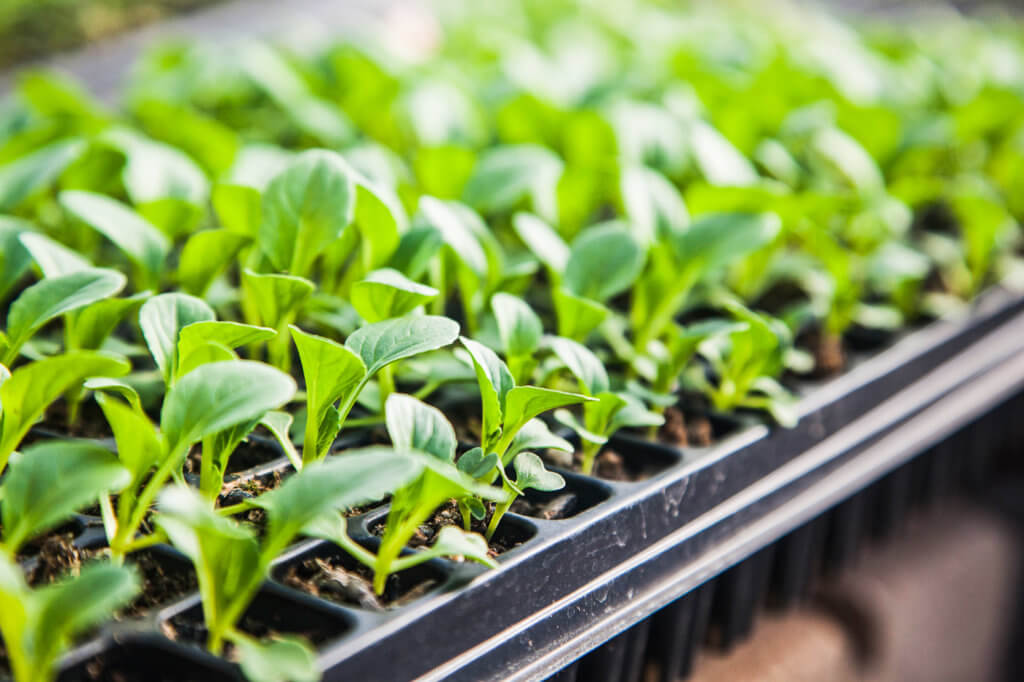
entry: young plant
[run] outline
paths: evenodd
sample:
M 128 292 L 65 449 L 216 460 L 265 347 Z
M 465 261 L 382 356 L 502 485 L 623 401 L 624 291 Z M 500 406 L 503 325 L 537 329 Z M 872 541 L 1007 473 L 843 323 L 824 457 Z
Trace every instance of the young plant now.
M 799 419 L 792 409 L 794 398 L 777 380 L 784 368 L 792 342 L 791 332 L 781 321 L 752 311 L 735 300 L 727 299 L 722 304 L 738 322 L 701 341 L 697 351 L 709 363 L 713 379 L 709 380 L 699 366 L 690 376 L 696 386 L 708 395 L 715 409 L 724 412 L 743 407 L 768 411 L 781 426 L 793 427 Z
M 120 357 L 108 353 L 92 351 L 75 351 L 22 365 L 10 373 L 0 364 L 0 473 L 4 469 L 9 458 L 35 422 L 41 418 L 48 406 L 70 390 L 78 389 L 88 377 L 105 376 L 116 377 L 127 373 L 131 366 Z
M 62 315 L 115 295 L 125 286 L 125 277 L 116 271 L 98 268 L 87 268 L 61 276 L 45 278 L 25 289 L 9 307 L 5 332 L 0 334 L 0 364 L 10 367 L 19 356 L 24 345 L 48 322 Z
M 160 497 L 158 524 L 176 546 L 190 558 L 196 569 L 208 636 L 207 649 L 218 655 L 228 640 L 237 646 L 243 673 L 254 681 L 313 680 L 318 679 L 315 657 L 304 642 L 294 637 L 281 637 L 268 642 L 261 642 L 238 628 L 239 621 L 262 585 L 271 562 L 315 519 L 385 497 L 419 474 L 419 467 L 414 459 L 386 448 L 367 448 L 350 452 L 326 462 L 312 464 L 287 479 L 281 486 L 250 501 L 251 505 L 263 509 L 267 516 L 266 532 L 259 539 L 254 532 L 215 512 L 191 490 L 182 486 L 169 487 Z
M 131 472 L 132 480 L 117 498 L 116 509 L 109 498 L 101 499 L 101 510 L 112 555 L 117 559 L 153 541 L 153 538 L 135 538 L 157 495 L 170 477 L 181 478 L 181 469 L 188 452 L 194 444 L 212 436 L 235 429 L 248 430 L 270 411 L 287 403 L 294 395 L 296 388 L 294 379 L 271 367 L 254 361 L 231 360 L 203 364 L 183 376 L 168 390 L 163 403 L 158 431 L 141 409 L 138 399 L 128 385 L 110 382 L 104 387 L 107 394 L 98 394 L 97 399 L 113 431 L 121 462 Z M 204 493 L 215 498 L 221 480 L 217 478 L 217 491 L 209 495 L 210 483 Z M 128 403 L 109 394 L 126 395 Z
M 394 362 L 449 345 L 458 337 L 459 325 L 446 317 L 407 315 L 364 326 L 352 333 L 343 345 L 325 338 L 304 332 L 293 325 L 291 332 L 300 358 L 306 385 L 307 416 L 303 446 L 303 464 L 323 459 L 363 390 L 371 379 Z M 382 386 L 381 394 L 390 394 L 392 386 Z
M 139 579 L 134 568 L 103 562 L 94 562 L 82 568 L 80 574 L 37 589 L 30 588 L 23 577 L 20 565 L 4 553 L 0 553 L 0 632 L 15 682 L 47 682 L 56 678 L 56 668 L 59 657 L 73 643 L 74 638 L 107 619 L 117 608 L 129 602 L 140 590 Z
M 510 294 L 499 292 L 492 297 L 491 305 L 497 325 L 503 353 L 514 380 L 519 383 L 527 381 L 536 367 L 535 355 L 540 346 L 543 335 L 542 321 L 524 300 Z
M 609 377 L 601 360 L 591 351 L 584 346 L 572 340 L 553 336 L 545 341 L 548 346 L 578 381 L 582 393 L 596 400 L 583 404 L 583 421 L 582 425 L 570 411 L 563 409 L 556 410 L 554 415 L 557 420 L 573 430 L 580 436 L 582 443 L 582 456 L 581 468 L 584 474 L 591 474 L 596 457 L 601 447 L 622 427 L 659 427 L 665 422 L 662 416 L 648 410 L 641 400 L 628 393 L 612 391 Z

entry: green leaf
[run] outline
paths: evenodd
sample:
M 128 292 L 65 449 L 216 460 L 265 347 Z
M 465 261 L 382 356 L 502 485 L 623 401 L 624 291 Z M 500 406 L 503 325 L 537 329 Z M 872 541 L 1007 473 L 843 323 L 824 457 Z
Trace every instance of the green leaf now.
M 149 297 L 148 291 L 126 298 L 112 298 L 98 301 L 68 314 L 66 321 L 66 338 L 69 348 L 99 350 L 117 326 L 127 317 L 133 315 Z
M 691 131 L 691 144 L 695 159 L 705 179 L 712 185 L 737 186 L 751 185 L 758 181 L 758 175 L 751 163 L 717 130 L 703 121 L 694 121 Z
M 259 245 L 278 270 L 287 270 L 294 275 L 303 276 L 308 273 L 314 261 L 326 246 L 338 238 L 346 227 L 352 222 L 356 191 L 353 179 L 354 173 L 341 156 L 326 150 L 310 150 L 298 156 L 290 166 L 271 181 L 264 194 L 262 208 L 263 217 L 259 232 Z
M 86 148 L 84 141 L 77 139 L 67 139 L 55 142 L 5 165 L 0 168 L 0 211 L 10 211 L 18 206 L 21 202 L 54 182 L 73 161 L 79 157 Z
M 604 321 L 609 312 L 608 308 L 596 301 L 575 294 L 563 288 L 559 287 L 552 291 L 552 296 L 557 318 L 559 336 L 572 339 L 581 342 Z
M 393 255 L 400 243 L 402 233 L 406 230 L 408 219 L 400 200 L 394 192 L 383 186 L 378 186 L 361 178 L 356 183 L 356 199 L 353 221 L 362 238 L 361 257 L 363 265 L 367 270 L 381 266 Z
M 177 349 L 179 363 L 184 365 L 191 354 L 204 344 L 215 343 L 232 350 L 248 344 L 262 342 L 274 337 L 278 332 L 269 328 L 228 321 L 209 320 L 192 323 L 180 328 Z M 184 374 L 186 370 L 179 370 L 178 375 Z
M 247 295 L 255 304 L 260 319 L 265 326 L 276 329 L 294 313 L 309 298 L 316 286 L 310 281 L 301 277 L 279 274 L 259 274 L 246 269 L 242 276 L 244 286 L 248 290 Z
M 629 394 L 616 394 L 626 403 L 611 416 L 609 436 L 622 427 L 656 427 L 664 424 L 664 417 L 660 414 L 648 410 L 641 400 Z
M 304 444 L 304 460 L 308 462 L 321 457 L 326 451 L 336 432 L 330 434 L 326 445 L 321 444 L 319 434 L 329 410 L 337 400 L 343 397 L 350 406 L 355 401 L 353 395 L 363 384 L 369 375 L 362 359 L 349 348 L 328 339 L 304 332 L 293 325 L 290 330 L 300 358 L 306 385 L 307 417 Z
M 676 256 L 688 268 L 692 268 L 701 276 L 708 276 L 721 268 L 770 243 L 775 239 L 781 228 L 781 222 L 776 214 L 769 213 L 722 213 L 702 216 L 685 230 L 674 235 L 672 242 Z
M 574 446 L 568 441 L 563 438 L 552 433 L 545 422 L 539 419 L 531 419 L 519 429 L 505 454 L 504 460 L 511 461 L 520 452 L 527 450 L 543 450 L 552 449 L 570 453 L 575 450 Z
M 239 653 L 239 664 L 245 677 L 252 682 L 315 682 L 321 678 L 315 655 L 306 642 L 299 638 L 285 636 L 262 642 L 246 637 L 235 637 L 233 641 Z
M 443 244 L 443 240 L 439 231 L 430 225 L 411 229 L 402 235 L 398 245 L 389 262 L 390 267 L 402 273 L 411 278 L 419 278 L 424 274 Z
M 609 436 L 604 434 L 604 429 L 593 430 L 589 429 L 583 424 L 579 420 L 575 414 L 566 409 L 556 409 L 553 414 L 553 418 L 560 424 L 570 429 L 578 435 L 583 441 L 599 445 L 602 445 L 608 441 Z
M 416 316 L 408 315 L 404 317 L 371 324 L 356 330 L 345 342 L 346 347 L 361 357 L 369 375 L 374 375 L 383 367 L 399 360 L 449 345 L 458 338 L 459 330 L 458 323 L 448 318 L 437 316 Z
M 180 334 L 184 327 L 197 322 L 215 320 L 215 313 L 205 301 L 186 294 L 176 293 L 165 293 L 150 298 L 140 309 L 139 322 L 144 338 L 156 364 L 160 370 L 167 386 L 172 385 L 178 373 L 178 346 Z
M 436 289 L 412 281 L 396 270 L 386 268 L 371 272 L 361 281 L 354 284 L 350 294 L 350 302 L 363 319 L 372 323 L 403 316 L 440 294 Z
M 686 204 L 676 188 L 660 173 L 644 166 L 633 166 L 623 169 L 620 189 L 626 214 L 633 230 L 642 244 L 649 245 L 659 240 L 661 234 L 669 234 L 684 229 L 690 220 Z
M 260 419 L 267 411 L 281 407 L 294 396 L 296 385 L 291 377 L 272 367 L 258 362 L 242 360 L 233 360 L 202 365 L 185 375 L 168 391 L 161 413 L 161 429 L 172 451 L 177 447 L 185 447 L 207 436 L 240 423 Z
M 456 463 L 458 470 L 476 479 L 478 479 L 490 473 L 498 463 L 498 457 L 496 453 L 489 453 L 485 455 L 482 447 L 474 447 L 461 455 L 458 459 Z
M 32 653 L 36 660 L 56 660 L 59 653 L 73 641 L 75 637 L 108 618 L 117 608 L 126 604 L 140 592 L 140 579 L 134 567 L 115 565 L 106 561 L 89 563 L 82 568 L 79 575 L 65 579 L 36 591 L 34 597 L 35 605 L 35 624 L 31 640 L 40 648 Z
M 569 247 L 552 227 L 536 216 L 529 213 L 519 212 L 514 215 L 512 223 L 517 234 L 531 252 L 554 273 L 561 274 L 565 269 L 569 259 L 570 251 Z
M 119 357 L 101 352 L 87 351 L 74 351 L 62 355 L 40 360 L 18 368 L 0 387 L 0 405 L 4 406 L 0 425 L 0 472 L 9 455 L 18 445 L 31 426 L 41 417 L 48 406 L 71 388 L 76 386 L 87 378 L 95 376 L 120 376 L 130 371 L 130 365 Z
M 28 269 L 33 257 L 22 241 L 25 237 L 33 234 L 31 224 L 12 217 L 0 216 L 0 302 L 4 301 L 7 295 Z
M 160 99 L 149 98 L 132 103 L 132 112 L 147 132 L 167 143 L 183 150 L 198 161 L 213 176 L 219 176 L 230 168 L 239 147 L 239 136 L 227 125 L 212 117 L 200 113 L 192 107 Z
M 176 148 L 150 139 L 127 128 L 115 128 L 106 131 L 101 139 L 125 155 L 126 161 L 122 174 L 122 179 L 133 204 L 137 204 L 168 198 L 180 199 L 195 205 L 204 205 L 209 197 L 209 182 L 201 168 L 185 154 Z
M 480 157 L 464 190 L 463 197 L 466 203 L 485 213 L 495 213 L 513 209 L 528 199 L 534 211 L 549 221 L 554 221 L 558 215 L 555 188 L 564 168 L 562 161 L 551 150 L 535 145 L 515 145 L 491 149 Z
M 180 254 L 177 275 L 179 283 L 185 291 L 197 296 L 204 295 L 213 281 L 227 266 L 233 262 L 238 253 L 250 240 L 247 236 L 224 229 L 200 231 L 192 235 L 185 244 Z
M 560 407 L 594 400 L 583 395 L 530 386 L 519 386 L 511 389 L 507 394 L 505 407 L 504 428 L 505 433 L 515 433 L 529 421 L 543 413 Z
M 466 265 L 480 280 L 486 279 L 489 268 L 487 256 L 479 240 L 472 229 L 466 224 L 463 214 L 457 210 L 458 202 L 445 201 L 429 196 L 422 196 L 419 201 L 419 211 L 426 223 L 440 233 L 444 243 L 448 245 L 459 261 Z
M 515 382 L 508 368 L 493 351 L 480 343 L 461 336 L 460 341 L 470 354 L 476 375 L 482 402 L 482 436 L 485 443 L 490 443 L 500 432 L 504 417 L 507 394 L 514 388 Z
M 129 207 L 111 198 L 95 193 L 76 190 L 60 192 L 58 200 L 67 211 L 109 239 L 132 261 L 152 277 L 164 270 L 171 246 L 168 240 L 158 229 Z
M 8 347 L 5 359 L 7 363 L 11 363 L 24 343 L 30 338 L 46 323 L 62 314 L 81 308 L 94 302 L 115 295 L 124 287 L 125 277 L 114 270 L 92 268 L 61 276 L 43 279 L 22 292 L 10 307 L 7 320 Z
M 491 304 L 506 357 L 531 356 L 539 346 L 543 331 L 541 320 L 524 300 L 506 293 L 500 292 L 492 297 Z
M 549 471 L 545 468 L 542 460 L 536 454 L 529 452 L 521 452 L 515 459 L 513 463 L 517 475 L 516 486 L 522 490 L 533 488 L 540 491 L 552 491 L 561 489 L 566 485 L 563 477 L 557 473 Z
M 262 222 L 262 196 L 259 190 L 245 185 L 218 184 L 213 187 L 212 200 L 213 208 L 222 227 L 235 234 L 255 240 L 259 235 L 260 226 Z
M 271 434 L 276 439 L 290 461 L 297 470 L 302 468 L 302 461 L 289 435 L 294 418 L 290 413 L 282 411 L 270 411 L 265 414 L 260 422 Z
M 608 375 L 604 365 L 598 357 L 586 347 L 579 343 L 570 339 L 559 337 L 548 337 L 545 342 L 561 361 L 578 380 L 582 391 L 587 395 L 593 396 L 609 390 L 610 383 Z
M 8 551 L 15 555 L 23 543 L 44 533 L 64 522 L 76 511 L 95 501 L 99 495 L 119 491 L 131 481 L 130 472 L 118 462 L 118 457 L 105 448 L 88 441 L 57 441 L 36 443 L 11 459 L 2 487 L 3 493 L 2 520 L 3 544 Z
M 441 411 L 411 396 L 392 392 L 386 400 L 385 411 L 387 431 L 395 449 L 402 452 L 421 451 L 447 461 L 454 461 L 457 442 L 454 428 Z
M 489 555 L 489 549 L 487 541 L 479 534 L 466 532 L 459 528 L 452 526 L 445 526 L 440 530 L 434 543 L 430 549 L 431 554 L 438 556 L 452 556 L 479 562 L 493 568 L 498 565 Z
M 57 277 L 94 267 L 90 261 L 77 252 L 72 250 L 42 234 L 33 232 L 23 232 L 20 236 L 20 242 L 26 251 L 37 264 L 45 277 Z
M 563 286 L 575 295 L 603 302 L 629 288 L 641 272 L 645 259 L 645 254 L 636 238 L 615 223 L 585 229 L 572 245 L 569 258 L 564 271 Z
M 133 483 L 137 484 L 147 475 L 163 453 L 162 445 L 156 430 L 139 405 L 137 394 L 133 400 L 129 397 L 130 407 L 118 400 L 98 393 L 96 398 L 113 433 L 118 450 L 117 455 L 122 464 L 131 472 Z M 94 385 L 95 390 L 104 390 L 108 392 L 117 392 L 117 387 L 111 384 L 104 388 Z

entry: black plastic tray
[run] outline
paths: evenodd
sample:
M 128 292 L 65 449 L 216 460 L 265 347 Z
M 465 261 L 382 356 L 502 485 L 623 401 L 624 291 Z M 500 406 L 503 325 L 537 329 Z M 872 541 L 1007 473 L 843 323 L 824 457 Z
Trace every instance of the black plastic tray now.
M 932 447 L 941 456 L 944 439 L 1020 391 L 1024 380 L 1024 300 L 997 289 L 982 297 L 962 320 L 936 322 L 905 335 L 872 356 L 857 359 L 847 374 L 807 388 L 799 404 L 801 422 L 791 431 L 756 425 L 742 427 L 711 448 L 673 449 L 625 436 L 611 444 L 626 460 L 660 466 L 660 472 L 641 482 L 609 482 L 565 472 L 569 485 L 589 507 L 569 519 L 549 521 L 508 514 L 500 532 L 523 542 L 500 557 L 497 571 L 441 559 L 427 563 L 438 583 L 417 601 L 385 612 L 365 611 L 313 598 L 278 581 L 284 568 L 310 554 L 340 551 L 321 541 L 302 541 L 279 559 L 252 610 L 275 617 L 282 631 L 316 621 L 334 633 L 318 652 L 325 680 L 459 679 L 464 680 L 540 679 L 553 674 L 569 679 L 632 679 L 648 656 L 661 657 L 663 670 L 686 671 L 695 645 L 706 637 L 724 647 L 744 637 L 765 594 L 782 606 L 800 599 L 818 565 L 843 563 L 866 533 L 888 527 L 905 512 L 914 482 L 926 476 L 931 494 L 971 471 L 937 463 L 915 478 L 907 461 Z M 232 665 L 195 647 L 172 642 L 162 634 L 161 624 L 183 612 L 198 613 L 198 595 L 194 594 L 139 621 L 113 624 L 65 658 L 61 680 L 110 679 L 113 671 L 155 679 L 227 679 L 239 675 Z M 373 543 L 370 525 L 385 512 L 379 508 L 350 520 L 352 537 Z M 83 519 L 87 529 L 82 541 L 95 542 L 94 520 Z M 260 475 L 285 465 L 275 461 L 244 475 Z M 606 645 L 578 663 L 573 662 L 607 641 Z

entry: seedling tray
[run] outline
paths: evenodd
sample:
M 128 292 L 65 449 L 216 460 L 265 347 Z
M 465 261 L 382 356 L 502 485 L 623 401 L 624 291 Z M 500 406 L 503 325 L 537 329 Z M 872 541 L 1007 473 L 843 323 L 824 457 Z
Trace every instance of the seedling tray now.
M 284 584 L 287 569 L 311 557 L 341 557 L 341 551 L 322 541 L 302 541 L 280 557 L 249 613 L 276 631 L 313 633 L 325 680 L 430 679 L 499 680 L 538 679 L 557 673 L 569 680 L 582 668 L 572 662 L 604 643 L 583 679 L 628 679 L 640 669 L 645 653 L 662 651 L 664 671 L 686 671 L 693 648 L 712 625 L 717 643 L 726 646 L 744 637 L 764 593 L 782 605 L 800 599 L 826 546 L 831 563 L 843 563 L 866 533 L 883 531 L 904 514 L 914 489 L 933 495 L 973 470 L 953 467 L 956 453 L 941 448 L 946 438 L 1019 392 L 1024 384 L 1024 301 L 998 288 L 981 297 L 962 319 L 936 322 L 898 337 L 882 350 L 852 357 L 849 371 L 835 379 L 802 387 L 798 427 L 787 430 L 740 422 L 713 447 L 674 449 L 629 436 L 616 437 L 610 445 L 630 464 L 656 473 L 640 482 L 614 482 L 564 472 L 579 511 L 568 519 L 546 520 L 509 514 L 500 531 L 514 548 L 501 555 L 497 571 L 438 558 L 416 569 L 434 583 L 406 605 L 377 612 L 319 599 Z M 198 594 L 192 594 L 137 621 L 112 624 L 65 658 L 61 680 L 114 679 L 117 672 L 154 679 L 237 679 L 233 664 L 163 635 L 170 628 L 201 621 Z M 386 511 L 379 507 L 350 519 L 350 534 L 358 541 L 374 544 L 373 526 Z M 97 542 L 96 520 L 82 516 L 79 543 Z M 281 460 L 240 475 L 253 477 L 286 466 Z M 905 463 L 931 447 L 927 469 Z M 973 455 L 991 450 L 991 443 L 972 442 Z

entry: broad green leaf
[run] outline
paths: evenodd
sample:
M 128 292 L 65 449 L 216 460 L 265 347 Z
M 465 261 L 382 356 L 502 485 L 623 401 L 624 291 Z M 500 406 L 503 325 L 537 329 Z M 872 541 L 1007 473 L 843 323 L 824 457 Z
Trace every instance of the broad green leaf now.
M 66 320 L 66 338 L 70 349 L 99 350 L 114 330 L 125 318 L 133 315 L 149 297 L 148 291 L 126 298 L 112 298 L 101 300 L 69 313 Z
M 0 301 L 5 300 L 7 295 L 28 269 L 34 257 L 24 244 L 24 237 L 33 234 L 31 224 L 12 217 L 0 216 Z
M 276 329 L 294 313 L 308 299 L 315 289 L 315 285 L 310 281 L 301 277 L 281 274 L 259 274 L 245 269 L 242 276 L 243 284 L 257 309 L 260 320 L 266 326 Z
M 8 349 L 6 355 L 7 363 L 11 362 L 22 345 L 46 323 L 62 314 L 81 308 L 94 302 L 115 295 L 126 285 L 124 276 L 113 270 L 92 268 L 57 277 L 45 278 L 23 291 L 10 306 L 7 321 Z
M 348 399 L 365 381 L 368 375 L 366 366 L 358 354 L 346 347 L 331 340 L 304 332 L 293 325 L 290 330 L 298 352 L 304 375 L 307 407 L 307 420 L 304 443 L 306 461 L 319 457 L 326 447 L 321 447 L 319 434 L 329 409 L 341 398 Z M 327 446 L 332 442 L 337 431 L 335 428 L 328 436 Z M 309 457 L 309 449 L 315 450 L 316 457 Z
M 31 640 L 39 647 L 33 653 L 34 659 L 55 661 L 60 653 L 73 642 L 74 638 L 107 619 L 119 607 L 125 605 L 139 593 L 141 583 L 137 572 L 133 567 L 117 565 L 105 561 L 86 564 L 77 576 L 67 578 L 39 590 L 33 595 L 35 618 Z
M 459 330 L 458 323 L 448 318 L 437 316 L 407 316 L 368 325 L 357 330 L 346 339 L 345 346 L 361 357 L 369 375 L 374 375 L 383 367 L 399 360 L 449 345 L 458 338 Z
M 422 277 L 444 243 L 440 231 L 429 225 L 411 229 L 403 234 L 398 245 L 389 262 L 390 267 L 411 278 Z
M 239 148 L 239 136 L 229 127 L 215 118 L 206 115 L 189 106 L 155 98 L 148 98 L 132 103 L 132 112 L 149 134 L 184 151 L 194 158 L 214 177 L 230 169 Z
M 593 352 L 583 345 L 570 339 L 559 337 L 547 337 L 546 343 L 561 361 L 578 380 L 581 388 L 586 395 L 593 396 L 609 390 L 610 383 L 608 375 L 603 363 Z
M 262 342 L 274 337 L 278 333 L 273 329 L 235 322 L 210 320 L 191 323 L 181 328 L 177 345 L 179 361 L 183 361 L 197 348 L 202 344 L 212 342 L 220 344 L 229 349 L 235 349 L 248 344 Z
M 428 225 L 436 229 L 458 259 L 463 263 L 481 280 L 486 279 L 489 267 L 487 256 L 479 240 L 472 229 L 466 224 L 461 213 L 456 208 L 457 202 L 445 201 L 426 195 L 420 198 L 418 206 L 419 212 Z
M 157 431 L 138 405 L 137 395 L 134 401 L 129 398 L 130 406 L 101 394 L 97 394 L 96 398 L 113 433 L 118 450 L 117 455 L 122 464 L 130 471 L 136 484 L 148 475 L 159 459 L 163 451 Z M 95 386 L 96 390 L 103 390 L 107 392 L 117 392 L 117 387 L 109 385 L 105 387 Z
M 532 419 L 522 426 L 516 434 L 505 455 L 506 461 L 511 461 L 516 454 L 525 450 L 543 450 L 552 449 L 570 453 L 575 450 L 574 446 L 568 441 L 563 438 L 552 433 L 545 422 L 539 419 Z
M 595 444 L 602 445 L 608 441 L 608 436 L 604 434 L 605 429 L 598 429 L 592 430 L 582 423 L 575 414 L 566 409 L 556 409 L 553 413 L 553 418 L 560 424 L 570 429 L 578 435 L 583 441 Z M 596 404 L 588 403 L 588 406 Z
M 454 428 L 441 411 L 411 396 L 392 392 L 386 400 L 385 411 L 387 431 L 395 449 L 402 452 L 420 451 L 447 461 L 454 461 L 457 442 Z
M 239 664 L 245 677 L 252 682 L 318 682 L 320 676 L 315 653 L 305 641 L 297 637 L 280 636 L 268 641 L 259 641 L 246 637 L 235 637 L 233 641 L 239 654 Z
M 230 348 L 223 344 L 216 341 L 200 341 L 190 348 L 188 354 L 179 354 L 175 380 L 202 365 L 238 359 L 238 355 Z
M 192 235 L 185 244 L 180 254 L 177 275 L 180 284 L 185 291 L 197 296 L 204 295 L 215 278 L 229 265 L 233 262 L 238 253 L 250 240 L 247 236 L 225 229 L 199 231 Z
M 177 350 L 181 329 L 196 322 L 215 320 L 215 313 L 205 301 L 195 297 L 179 293 L 166 293 L 152 297 L 140 307 L 139 322 L 144 338 L 156 364 L 162 373 L 166 385 L 172 385 L 177 374 L 178 358 Z
M 529 200 L 534 211 L 549 221 L 555 220 L 558 214 L 555 188 L 564 168 L 562 161 L 551 150 L 535 145 L 515 145 L 491 149 L 480 157 L 464 190 L 463 197 L 466 203 L 485 213 L 501 212 L 515 208 L 525 200 Z
M 827 127 L 816 132 L 811 142 L 811 147 L 814 153 L 838 172 L 849 185 L 863 193 L 870 194 L 882 191 L 885 186 L 884 178 L 876 162 L 870 155 L 856 140 L 837 128 Z
M 500 292 L 492 297 L 491 304 L 497 324 L 499 333 L 506 356 L 511 357 L 532 355 L 539 346 L 543 331 L 541 320 L 524 300 L 506 293 Z
M 516 384 L 508 368 L 493 351 L 478 342 L 463 337 L 459 340 L 470 354 L 476 375 L 482 402 L 482 415 L 483 439 L 486 444 L 499 433 L 504 420 L 506 397 Z
M 469 533 L 453 526 L 445 526 L 440 530 L 434 543 L 430 549 L 431 554 L 439 556 L 455 556 L 485 564 L 493 568 L 497 566 L 496 562 L 489 556 L 489 549 L 487 541 L 477 533 Z
M 507 395 L 505 404 L 504 431 L 514 433 L 529 421 L 543 413 L 560 407 L 594 400 L 583 395 L 530 386 L 520 386 L 511 389 Z
M 122 250 L 131 261 L 152 275 L 164 271 L 171 246 L 164 234 L 128 206 L 103 195 L 77 190 L 69 190 L 60 193 L 59 200 L 62 206 L 74 216 L 102 234 Z
M 402 234 L 407 228 L 408 218 L 397 195 L 384 186 L 379 186 L 360 178 L 356 183 L 356 195 L 353 221 L 362 238 L 361 257 L 364 268 L 368 270 L 385 264 L 399 246 Z
M 327 150 L 310 150 L 298 156 L 290 166 L 271 181 L 263 195 L 262 220 L 259 232 L 259 244 L 266 255 L 279 270 L 286 270 L 294 275 L 303 276 L 308 273 L 314 261 L 326 246 L 338 238 L 346 227 L 352 222 L 356 192 L 353 177 L 354 173 L 341 156 Z
M 100 392 L 102 394 L 96 396 L 97 402 L 104 398 L 102 393 L 106 393 L 117 395 L 124 399 L 137 413 L 143 414 L 143 409 L 138 391 L 129 383 L 115 378 L 107 377 L 93 377 L 83 382 L 83 389 Z
M 290 413 L 282 411 L 270 411 L 265 414 L 259 423 L 265 427 L 278 442 L 287 457 L 297 470 L 302 468 L 302 461 L 289 435 L 294 418 Z
M 112 452 L 94 443 L 86 441 L 46 441 L 28 447 L 18 456 L 12 458 L 2 484 L 3 496 L 2 516 L 3 526 L 3 544 L 9 552 L 16 553 L 23 543 L 34 538 L 64 522 L 75 512 L 93 502 L 99 495 L 118 491 L 130 482 L 132 476 Z
M 86 147 L 84 141 L 77 139 L 67 139 L 58 141 L 0 167 L 0 211 L 10 211 L 27 198 L 52 184 L 70 164 L 82 154 Z
M 656 427 L 664 424 L 664 417 L 660 414 L 647 409 L 641 400 L 629 394 L 617 394 L 625 403 L 621 408 L 615 411 L 610 420 L 609 435 L 624 427 Z
M 136 205 L 147 202 L 168 198 L 180 199 L 196 205 L 204 205 L 209 197 L 210 186 L 205 174 L 194 161 L 178 149 L 153 140 L 126 128 L 114 128 L 103 133 L 102 140 L 124 154 L 126 161 L 122 174 L 122 179 L 132 201 Z
M 629 288 L 640 273 L 644 265 L 645 255 L 636 238 L 615 223 L 585 229 L 573 243 L 563 277 L 563 286 L 575 295 L 603 302 Z
M 561 489 L 566 485 L 563 477 L 555 472 L 548 471 L 539 456 L 531 452 L 521 452 L 515 459 L 513 463 L 516 473 L 516 486 L 522 490 L 531 489 L 542 491 L 552 491 Z
M 20 242 L 26 251 L 37 264 L 45 277 L 55 277 L 94 267 L 92 263 L 82 255 L 42 234 L 33 232 L 23 232 L 20 236 Z
M 747 213 L 721 213 L 703 216 L 692 223 L 688 229 L 674 235 L 672 242 L 677 258 L 689 268 L 693 268 L 698 275 L 706 276 L 773 241 L 781 229 L 781 222 L 776 214 L 768 213 L 757 214 Z
M 495 466 L 498 462 L 498 457 L 496 453 L 489 453 L 485 455 L 482 447 L 474 447 L 461 455 L 456 462 L 458 470 L 476 479 L 481 478 L 493 471 Z
M 282 406 L 294 396 L 296 385 L 291 377 L 272 367 L 258 362 L 242 360 L 234 360 L 202 365 L 182 377 L 168 392 L 161 411 L 161 429 L 171 449 L 184 447 L 204 437 L 243 422 L 258 420 L 268 411 Z
M 62 355 L 40 360 L 18 368 L 0 387 L 0 403 L 3 407 L 2 421 L 0 425 L 0 471 L 6 462 L 6 458 L 18 445 L 31 426 L 41 417 L 48 406 L 59 397 L 88 378 L 95 376 L 120 376 L 130 371 L 130 365 L 122 359 L 114 355 L 91 351 L 74 351 Z
M 560 274 L 564 271 L 569 259 L 570 251 L 569 247 L 552 227 L 533 214 L 519 212 L 514 215 L 512 223 L 517 234 L 535 256 L 549 268 L 552 272 Z
M 561 287 L 553 289 L 552 296 L 557 318 L 559 336 L 575 340 L 582 341 L 605 320 L 609 312 L 608 308 L 596 301 L 578 295 Z
M 386 268 L 371 272 L 361 281 L 354 284 L 350 294 L 350 302 L 363 319 L 372 323 L 403 316 L 437 296 L 439 292 L 434 288 L 412 281 L 396 270 Z
M 758 182 L 758 175 L 751 163 L 717 130 L 703 121 L 694 121 L 691 131 L 691 145 L 695 159 L 705 179 L 713 185 L 734 186 L 745 186 Z
M 652 169 L 642 166 L 633 166 L 623 170 L 620 185 L 620 190 L 625 211 L 634 232 L 642 244 L 649 245 L 657 241 L 662 234 L 669 234 L 684 229 L 689 222 L 689 214 L 686 205 L 678 191 L 664 176 Z
M 213 187 L 212 202 L 214 211 L 222 227 L 231 232 L 254 240 L 258 238 L 262 217 L 262 196 L 259 190 L 246 185 L 218 184 Z

